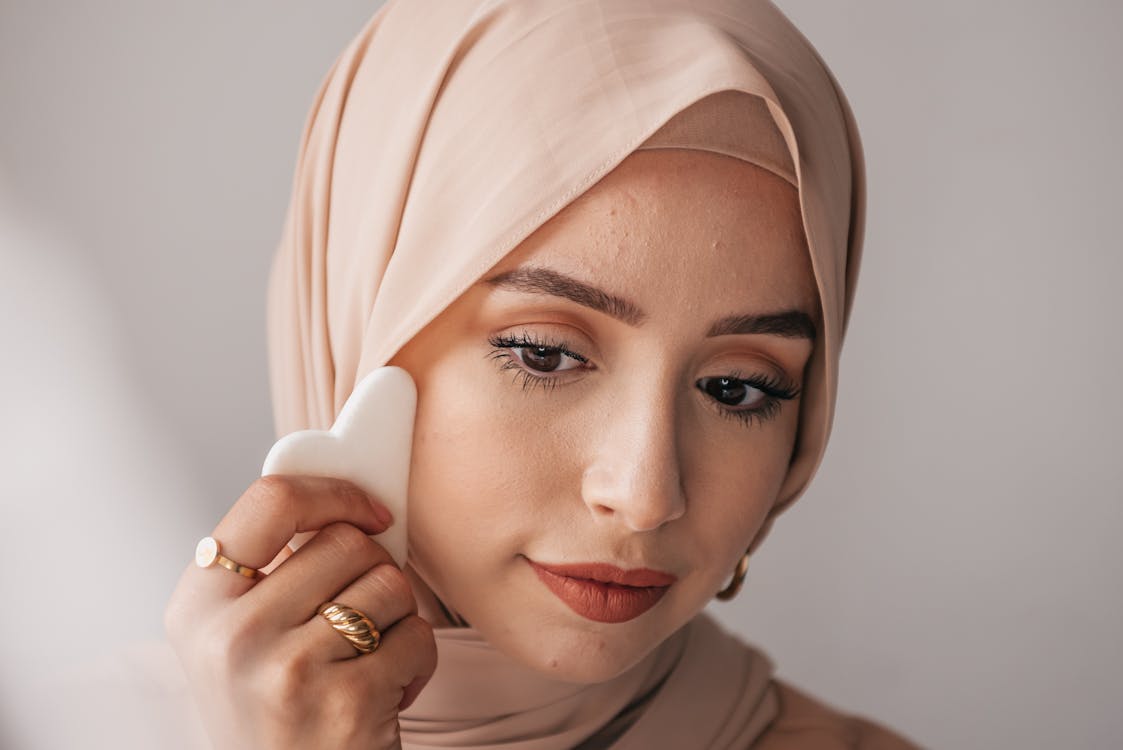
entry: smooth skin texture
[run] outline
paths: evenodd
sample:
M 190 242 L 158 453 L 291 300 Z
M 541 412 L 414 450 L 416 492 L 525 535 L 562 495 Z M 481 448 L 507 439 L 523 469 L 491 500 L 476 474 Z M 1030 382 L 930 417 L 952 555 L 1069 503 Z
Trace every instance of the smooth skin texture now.
M 191 563 L 183 573 L 164 613 L 169 640 L 181 662 L 213 745 L 220 749 L 339 747 L 400 748 L 399 711 L 413 701 L 436 669 L 436 649 L 431 626 L 417 615 L 416 601 L 406 577 L 387 552 L 366 535 L 383 532 L 393 520 L 388 511 L 352 484 L 333 478 L 272 476 L 256 479 L 213 531 L 225 555 L 246 566 L 265 570 L 266 575 L 252 580 L 217 566 L 200 568 Z M 368 613 L 383 636 L 379 650 L 362 656 L 316 612 L 319 605 L 330 599 Z M 295 553 L 288 554 L 287 543 L 297 531 L 320 531 Z
M 534 668 L 572 682 L 600 682 L 627 670 L 696 615 L 725 583 L 779 494 L 794 447 L 800 399 L 779 400 L 771 417 L 744 422 L 721 409 L 761 410 L 766 394 L 753 387 L 712 396 L 698 387 L 704 378 L 759 378 L 800 388 L 814 344 L 809 337 L 763 334 L 706 336 L 714 321 L 733 315 L 803 311 L 813 327 L 820 313 L 795 188 L 774 174 L 738 159 L 707 152 L 673 149 L 634 152 L 602 180 L 535 232 L 407 344 L 392 360 L 415 376 L 419 393 L 410 481 L 410 563 L 406 569 L 426 620 L 445 624 L 434 594 L 502 651 Z M 524 558 L 548 563 L 609 562 L 624 568 L 648 567 L 672 573 L 679 579 L 655 607 L 627 623 L 606 624 L 579 617 L 545 587 Z M 555 294 L 488 283 L 499 274 L 528 268 L 549 269 L 629 301 L 637 310 L 628 323 Z
M 587 683 L 608 680 L 633 666 L 698 613 L 724 584 L 778 496 L 794 448 L 802 382 L 814 340 L 790 332 L 709 334 L 715 321 L 734 316 L 801 311 L 813 329 L 819 306 L 794 188 L 779 177 L 738 159 L 698 151 L 662 150 L 634 152 L 600 182 L 547 222 L 412 339 L 390 363 L 408 369 L 419 387 L 410 479 L 410 562 L 402 572 L 370 534 L 387 528 L 377 502 L 343 481 L 294 477 L 258 478 L 212 532 L 228 557 L 267 574 L 253 581 L 221 568 L 187 567 L 165 611 L 165 624 L 217 748 L 400 747 L 398 712 L 414 700 L 437 668 L 432 627 L 447 625 L 436 596 L 507 654 L 558 679 Z M 528 558 L 545 563 L 600 562 L 668 571 L 679 578 L 655 606 L 632 621 L 610 624 L 582 618 L 553 595 L 529 567 Z M 315 612 L 328 599 L 368 613 L 384 635 L 378 651 L 361 656 Z M 558 273 L 603 291 L 576 300 L 559 295 Z M 294 532 L 322 530 L 294 554 L 285 545 Z M 788 398 L 773 397 L 742 381 L 760 381 Z

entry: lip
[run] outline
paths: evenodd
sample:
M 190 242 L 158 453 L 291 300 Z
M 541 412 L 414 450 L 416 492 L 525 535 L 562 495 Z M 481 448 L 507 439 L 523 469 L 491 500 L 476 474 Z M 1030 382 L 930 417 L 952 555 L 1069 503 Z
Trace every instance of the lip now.
M 621 623 L 636 618 L 656 605 L 677 578 L 671 574 L 644 568 L 627 571 L 607 563 L 589 563 L 558 565 L 545 565 L 526 558 L 542 582 L 575 613 L 594 621 L 606 623 Z

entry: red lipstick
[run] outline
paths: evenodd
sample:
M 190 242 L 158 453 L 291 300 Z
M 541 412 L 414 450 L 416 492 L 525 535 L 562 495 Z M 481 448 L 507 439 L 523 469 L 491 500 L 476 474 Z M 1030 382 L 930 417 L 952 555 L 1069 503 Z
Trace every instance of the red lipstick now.
M 671 574 L 644 568 L 626 571 L 611 564 L 595 563 L 556 565 L 541 564 L 527 558 L 528 562 L 545 585 L 574 612 L 593 621 L 609 623 L 621 623 L 638 617 L 656 604 L 677 578 Z

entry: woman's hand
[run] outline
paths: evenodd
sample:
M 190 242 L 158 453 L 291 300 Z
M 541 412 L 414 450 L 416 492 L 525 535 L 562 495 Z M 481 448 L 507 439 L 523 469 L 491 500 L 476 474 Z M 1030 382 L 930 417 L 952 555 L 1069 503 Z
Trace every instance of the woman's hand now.
M 367 536 L 388 529 L 389 513 L 355 486 L 340 480 L 312 477 L 270 476 L 255 480 L 213 531 L 224 556 L 251 568 L 273 570 L 252 580 L 218 565 L 201 568 L 192 563 L 182 575 L 164 614 L 166 630 L 184 668 L 210 735 L 218 748 L 234 750 L 297 748 L 400 748 L 398 712 L 411 704 L 436 669 L 436 645 L 430 625 L 417 615 L 417 605 L 405 576 L 382 547 Z M 363 655 L 316 610 L 330 600 L 366 613 L 381 633 L 381 643 L 375 652 Z M 296 532 L 321 530 L 296 552 L 289 554 L 286 544 Z

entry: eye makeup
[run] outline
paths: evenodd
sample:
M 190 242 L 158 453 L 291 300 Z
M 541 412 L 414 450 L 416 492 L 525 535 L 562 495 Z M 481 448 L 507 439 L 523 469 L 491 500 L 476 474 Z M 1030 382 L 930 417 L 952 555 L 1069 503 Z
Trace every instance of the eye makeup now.
M 801 391 L 796 385 L 774 376 L 751 375 L 745 376 L 738 370 L 728 376 L 700 378 L 696 383 L 697 387 L 715 400 L 722 415 L 728 418 L 737 418 L 748 426 L 755 421 L 762 423 L 774 417 L 780 409 L 783 401 L 788 401 L 797 397 Z M 730 408 L 733 404 L 726 404 L 723 399 L 741 400 L 753 391 L 760 394 L 752 408 Z
M 593 364 L 566 342 L 524 331 L 514 336 L 490 336 L 487 341 L 493 348 L 487 356 L 499 363 L 500 371 L 514 370 L 514 382 L 521 382 L 524 392 L 540 386 L 546 392 L 573 380 L 574 374 L 595 369 Z M 694 385 L 709 397 L 720 415 L 726 418 L 739 420 L 747 426 L 762 424 L 775 416 L 780 411 L 783 402 L 795 399 L 800 393 L 799 386 L 780 376 L 754 374 L 746 375 L 738 370 L 727 375 L 704 377 L 697 380 Z M 750 396 L 752 407 L 744 407 L 745 396 Z
M 568 343 L 554 340 L 544 341 L 525 331 L 518 336 L 492 336 L 487 341 L 493 348 L 488 356 L 500 363 L 499 370 L 514 370 L 516 382 L 521 378 L 524 391 L 540 385 L 546 391 L 551 390 L 569 376 L 552 376 L 545 373 L 595 369 L 584 356 L 574 351 Z M 558 369 L 568 359 L 582 366 Z

